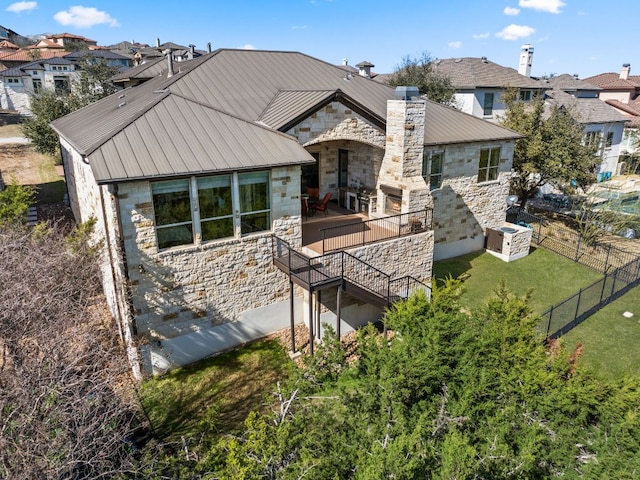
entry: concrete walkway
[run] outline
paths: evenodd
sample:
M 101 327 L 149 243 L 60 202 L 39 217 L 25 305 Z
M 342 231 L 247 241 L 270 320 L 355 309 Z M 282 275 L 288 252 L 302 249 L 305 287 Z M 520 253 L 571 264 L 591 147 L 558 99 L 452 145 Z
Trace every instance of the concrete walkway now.
M 8 137 L 6 138 L 0 138 L 0 144 L 26 144 L 30 143 L 30 140 L 24 137 Z

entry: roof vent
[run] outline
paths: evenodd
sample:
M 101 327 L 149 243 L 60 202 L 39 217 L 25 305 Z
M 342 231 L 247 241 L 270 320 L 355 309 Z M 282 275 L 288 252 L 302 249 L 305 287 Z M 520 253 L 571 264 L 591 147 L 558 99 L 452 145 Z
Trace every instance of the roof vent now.
M 488 60 L 486 56 L 482 56 L 484 57 L 481 57 L 482 62 L 484 63 L 488 63 Z
M 419 96 L 419 92 L 418 87 L 414 86 L 397 86 L 394 93 L 395 98 L 399 100 L 403 100 L 408 101 L 414 98 Z

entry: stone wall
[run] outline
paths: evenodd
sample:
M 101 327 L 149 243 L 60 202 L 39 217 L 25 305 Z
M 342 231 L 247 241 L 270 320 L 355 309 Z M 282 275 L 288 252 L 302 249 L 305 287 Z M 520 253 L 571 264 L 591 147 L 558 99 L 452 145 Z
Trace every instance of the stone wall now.
M 150 182 L 133 182 L 120 185 L 118 195 L 134 310 L 138 332 L 152 339 L 172 338 L 205 328 L 235 321 L 242 312 L 287 299 L 289 294 L 288 278 L 272 264 L 272 231 L 236 238 L 182 246 L 158 252 L 155 233 Z M 301 225 L 299 191 L 299 166 L 273 169 L 271 173 L 271 210 L 273 233 L 297 247 L 301 241 Z
M 435 255 L 437 260 L 463 254 L 482 249 L 484 245 L 484 233 L 486 228 L 498 228 L 505 221 L 506 201 L 509 191 L 514 141 L 496 141 L 432 147 L 428 148 L 427 152 L 435 152 L 444 151 L 443 181 L 441 188 L 431 191 L 434 207 Z M 480 153 L 480 149 L 501 146 L 500 163 L 498 169 L 498 180 L 478 184 L 477 178 Z
M 320 162 L 320 185 L 321 193 L 331 193 L 334 199 L 339 197 L 338 170 L 338 153 L 340 149 L 349 151 L 349 180 L 347 186 L 357 188 L 361 186 L 369 191 L 373 190 L 376 184 L 384 153 L 385 139 L 385 134 L 383 130 L 338 102 L 333 102 L 312 115 L 286 133 L 296 137 L 309 152 L 319 154 Z
M 140 364 L 134 336 L 134 319 L 129 306 L 128 281 L 121 239 L 117 205 L 117 200 L 110 187 L 97 185 L 90 166 L 83 159 L 65 140 L 60 138 L 60 147 L 71 208 L 77 222 L 82 223 L 95 220 L 93 241 L 96 245 L 101 244 L 100 266 L 103 291 L 109 308 L 118 326 L 119 334 L 125 345 L 133 374 L 137 378 L 141 378 Z

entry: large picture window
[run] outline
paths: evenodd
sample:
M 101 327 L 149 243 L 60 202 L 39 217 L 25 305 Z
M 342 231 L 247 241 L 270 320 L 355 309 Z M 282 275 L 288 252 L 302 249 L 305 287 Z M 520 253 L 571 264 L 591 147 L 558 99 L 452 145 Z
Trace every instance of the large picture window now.
M 480 150 L 480 156 L 478 174 L 478 183 L 479 183 L 497 180 L 498 176 L 498 171 L 500 156 L 500 147 L 493 148 Z
M 259 172 L 241 173 L 167 181 L 155 182 L 151 184 L 153 200 L 158 248 L 163 249 L 181 245 L 193 244 L 197 237 L 204 242 L 270 230 L 271 226 L 270 208 L 269 171 Z

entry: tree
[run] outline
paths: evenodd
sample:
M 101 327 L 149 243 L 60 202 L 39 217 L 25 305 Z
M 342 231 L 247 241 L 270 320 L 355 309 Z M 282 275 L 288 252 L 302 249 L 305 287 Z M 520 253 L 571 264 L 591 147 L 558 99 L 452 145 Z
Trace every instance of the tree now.
M 386 83 L 390 86 L 417 86 L 420 94 L 425 95 L 430 100 L 450 106 L 455 106 L 455 90 L 449 78 L 446 76 L 437 72 L 434 68 L 434 60 L 427 52 L 423 52 L 419 57 L 413 58 L 409 56 L 404 57 L 401 64 L 397 66 L 389 79 Z
M 30 139 L 35 150 L 40 153 L 55 156 L 58 150 L 59 142 L 58 136 L 49 126 L 52 121 L 69 113 L 74 109 L 73 104 L 68 98 L 64 97 L 53 91 L 44 91 L 31 97 L 31 110 L 33 115 L 25 120 L 22 124 L 22 131 L 25 137 Z
M 359 337 L 355 362 L 336 368 L 333 362 L 311 362 L 292 383 L 272 416 L 251 415 L 243 435 L 230 437 L 190 472 L 216 472 L 219 478 L 323 479 L 328 478 L 436 478 L 631 478 L 640 466 L 636 453 L 640 447 L 639 427 L 640 385 L 637 379 L 611 386 L 582 371 L 565 349 L 547 352 L 534 330 L 539 320 L 527 306 L 528 299 L 513 297 L 502 286 L 485 306 L 469 316 L 460 312 L 458 300 L 459 283 L 451 281 L 441 290 L 435 290 L 431 303 L 424 295 L 417 295 L 389 311 L 384 320 L 396 335 L 386 340 L 373 328 L 365 328 Z M 321 352 L 323 358 L 338 359 L 338 354 Z M 322 348 L 336 349 L 336 342 L 332 341 Z
M 79 229 L 75 235 L 66 236 L 62 228 L 55 226 L 30 229 L 15 224 L 3 226 L 0 232 L 0 368 L 0 478 L 23 479 L 61 479 L 114 478 L 133 470 L 136 459 L 129 440 L 137 424 L 135 407 L 132 401 L 128 363 L 101 294 L 99 269 L 96 260 L 97 251 L 86 246 L 87 228 Z
M 25 186 L 12 182 L 4 190 L 0 191 L 0 227 L 6 224 L 25 223 L 27 213 L 30 206 L 33 205 L 35 196 L 35 188 L 31 186 Z
M 544 184 L 550 184 L 562 191 L 571 192 L 576 186 L 584 189 L 595 181 L 595 171 L 598 161 L 596 154 L 597 146 L 584 145 L 582 127 L 572 116 L 570 111 L 563 107 L 553 104 L 548 112 L 545 108 L 545 102 L 543 96 L 535 96 L 530 103 L 519 100 L 517 89 L 509 89 L 502 98 L 506 107 L 504 116 L 501 121 L 502 125 L 526 136 L 516 140 L 513 159 L 513 169 L 515 173 L 511 181 L 511 190 L 520 198 L 522 207 Z
M 51 155 L 56 155 L 58 151 L 58 136 L 49 126 L 52 121 L 111 94 L 115 92 L 117 88 L 108 80 L 118 71 L 116 67 L 109 66 L 104 59 L 94 57 L 89 54 L 82 56 L 78 64 L 79 79 L 72 87 L 72 94 L 64 95 L 54 91 L 46 90 L 31 96 L 31 109 L 33 116 L 25 120 L 22 125 L 23 134 L 30 139 L 35 149 L 40 153 Z

